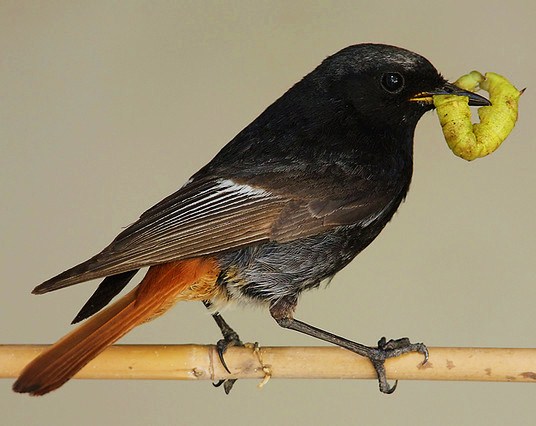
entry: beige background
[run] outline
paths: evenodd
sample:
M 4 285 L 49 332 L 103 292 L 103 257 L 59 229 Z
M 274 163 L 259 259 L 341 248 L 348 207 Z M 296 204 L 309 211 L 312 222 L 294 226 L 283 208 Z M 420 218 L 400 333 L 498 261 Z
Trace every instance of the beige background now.
M 29 295 L 34 285 L 97 252 L 145 209 L 176 189 L 251 120 L 326 56 L 350 44 L 371 41 L 395 44 L 422 53 L 451 80 L 473 68 L 505 73 L 520 86 L 529 86 L 522 100 L 520 122 L 504 147 L 491 157 L 468 164 L 448 151 L 434 113 L 426 115 L 418 126 L 415 144 L 415 174 L 409 197 L 387 229 L 370 248 L 336 277 L 329 289 L 308 293 L 302 298 L 297 317 L 332 331 L 373 345 L 382 334 L 391 337 L 409 336 L 433 346 L 535 347 L 534 326 L 535 181 L 536 145 L 534 140 L 536 15 L 532 1 L 520 2 L 380 2 L 315 2 L 293 1 L 251 2 L 0 2 L 0 158 L 1 234 L 0 341 L 6 343 L 51 343 L 66 332 L 71 319 L 95 287 L 95 282 L 40 297 Z M 533 424 L 536 387 L 522 384 L 402 382 L 394 396 L 381 395 L 372 381 L 272 381 L 260 392 L 253 381 L 239 382 L 229 397 L 207 383 L 75 381 L 45 398 L 31 398 L 10 393 L 11 380 L 3 380 L 0 389 L 0 422 L 7 425 L 184 424 L 236 425 L 309 424 Z M 123 342 L 138 343 L 215 342 L 219 332 L 200 304 L 182 304 L 164 317 L 131 333 Z M 267 345 L 315 345 L 314 340 L 279 328 L 264 311 L 237 310 L 225 315 L 245 339 Z

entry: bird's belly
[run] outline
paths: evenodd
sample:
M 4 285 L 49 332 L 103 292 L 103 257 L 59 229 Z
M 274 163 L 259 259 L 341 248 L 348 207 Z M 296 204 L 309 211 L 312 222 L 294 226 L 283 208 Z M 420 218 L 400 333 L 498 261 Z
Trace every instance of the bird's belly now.
M 225 288 L 228 301 L 235 302 L 254 302 L 265 305 L 270 304 L 284 297 L 296 297 L 304 290 L 317 287 L 321 281 L 331 277 L 345 266 L 376 237 L 384 226 L 374 222 L 367 227 L 349 226 L 339 227 L 326 233 L 285 243 L 271 242 L 230 252 L 220 255 L 219 261 L 222 272 L 220 282 Z M 214 301 L 217 306 L 223 301 Z

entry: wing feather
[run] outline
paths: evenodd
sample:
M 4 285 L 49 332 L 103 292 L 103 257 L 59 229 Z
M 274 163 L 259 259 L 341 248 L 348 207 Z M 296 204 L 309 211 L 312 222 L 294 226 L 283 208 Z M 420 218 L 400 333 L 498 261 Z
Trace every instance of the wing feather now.
M 207 255 L 273 240 L 284 243 L 299 238 L 317 234 L 342 225 L 368 224 L 388 208 L 395 195 L 388 187 L 381 191 L 382 183 L 368 180 L 359 180 L 360 191 L 343 199 L 331 199 L 330 192 L 312 188 L 306 199 L 292 192 L 270 191 L 270 181 L 258 182 L 258 175 L 253 185 L 228 179 L 209 179 L 191 182 L 141 215 L 140 219 L 124 230 L 102 251 L 88 260 L 46 281 L 34 289 L 34 293 L 39 294 L 98 278 L 122 273 L 147 266 L 188 258 Z M 339 181 L 329 185 L 341 185 Z
M 250 186 L 236 184 L 230 180 L 219 179 L 185 187 L 144 213 L 139 220 L 119 234 L 115 240 L 96 256 L 46 281 L 34 289 L 34 293 L 39 294 L 97 278 L 118 274 L 135 269 L 160 263 L 219 252 L 268 240 L 271 228 L 287 201 L 282 197 Z

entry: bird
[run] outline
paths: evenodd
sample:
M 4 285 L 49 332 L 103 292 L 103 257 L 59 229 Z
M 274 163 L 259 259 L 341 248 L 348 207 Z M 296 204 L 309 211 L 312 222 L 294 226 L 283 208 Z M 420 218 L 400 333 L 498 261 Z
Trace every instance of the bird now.
M 366 43 L 349 46 L 326 58 L 312 71 L 295 84 L 241 131 L 179 189 L 146 211 L 99 253 L 37 286 L 32 293 L 42 294 L 100 278 L 104 279 L 73 321 L 83 323 L 39 355 L 25 367 L 13 386 L 15 392 L 43 395 L 60 387 L 96 356 L 135 327 L 161 315 L 179 301 L 201 301 L 210 309 L 223 335 L 216 348 L 226 369 L 224 354 L 228 346 L 241 344 L 238 335 L 219 314 L 226 305 L 262 306 L 281 327 L 300 332 L 347 349 L 370 359 L 376 371 L 381 392 L 392 393 L 396 388 L 387 382 L 384 360 L 409 352 L 420 352 L 427 359 L 428 353 L 425 344 L 410 342 L 408 338 L 392 340 L 380 339 L 377 346 L 366 346 L 313 326 L 294 317 L 300 295 L 334 276 L 372 242 L 391 219 L 406 196 L 412 179 L 414 131 L 420 118 L 433 108 L 433 95 L 448 94 L 468 97 L 470 106 L 490 105 L 488 99 L 450 84 L 425 57 L 402 48 L 383 44 Z M 149 267 L 136 287 L 113 303 L 112 299 L 120 293 L 141 268 Z M 223 387 L 229 392 L 235 380 L 226 380 Z

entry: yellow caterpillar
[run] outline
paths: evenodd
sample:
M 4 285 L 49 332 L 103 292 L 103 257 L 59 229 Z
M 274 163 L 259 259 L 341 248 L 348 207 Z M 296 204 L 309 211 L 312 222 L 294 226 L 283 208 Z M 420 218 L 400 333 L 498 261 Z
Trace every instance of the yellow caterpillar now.
M 469 161 L 485 156 L 495 151 L 511 132 L 517 120 L 518 114 L 518 100 L 524 90 L 519 91 L 505 78 L 498 74 L 490 72 L 483 75 L 477 71 L 472 72 L 459 78 L 454 84 L 459 88 L 473 92 L 482 89 L 489 93 L 491 106 L 485 106 L 478 109 L 479 123 L 472 124 L 470 110 L 467 97 L 452 95 L 434 95 L 433 100 L 447 144 L 454 154 Z

